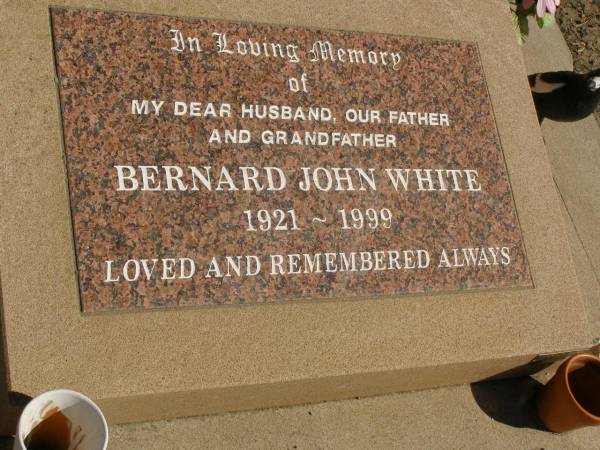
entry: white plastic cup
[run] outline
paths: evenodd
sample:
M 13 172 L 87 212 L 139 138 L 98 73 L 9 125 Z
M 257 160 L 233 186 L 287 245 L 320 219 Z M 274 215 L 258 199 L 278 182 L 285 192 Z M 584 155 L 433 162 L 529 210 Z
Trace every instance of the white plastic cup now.
M 46 421 L 46 427 L 57 424 L 63 434 L 68 433 L 68 447 L 60 450 L 106 450 L 108 441 L 108 427 L 104 416 L 96 404 L 82 394 L 71 390 L 61 389 L 46 392 L 34 398 L 28 403 L 20 417 L 14 441 L 13 450 L 29 450 L 25 443 L 27 437 L 35 427 Z

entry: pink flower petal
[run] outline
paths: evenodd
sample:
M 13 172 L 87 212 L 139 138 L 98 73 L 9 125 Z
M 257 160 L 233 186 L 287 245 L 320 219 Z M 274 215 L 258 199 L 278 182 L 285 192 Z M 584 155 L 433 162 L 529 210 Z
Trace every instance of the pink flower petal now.
M 546 0 L 538 0 L 537 6 L 536 11 L 537 9 L 537 16 L 541 18 L 545 15 L 546 9 Z
M 555 0 L 551 0 L 547 1 L 547 8 L 550 13 L 550 14 L 554 15 L 556 11 L 556 5 L 554 1 Z

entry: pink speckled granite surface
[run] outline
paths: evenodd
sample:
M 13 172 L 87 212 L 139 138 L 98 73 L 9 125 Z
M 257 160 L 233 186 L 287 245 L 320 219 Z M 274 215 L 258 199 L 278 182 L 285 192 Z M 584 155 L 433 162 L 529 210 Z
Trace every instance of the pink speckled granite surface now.
M 54 8 L 52 18 L 70 198 L 82 307 L 84 311 L 286 301 L 294 299 L 338 299 L 466 289 L 532 286 L 505 165 L 476 45 L 472 43 L 206 20 Z M 292 187 L 279 192 L 123 192 L 117 190 L 114 165 L 205 166 L 235 168 L 241 166 L 277 166 L 289 174 L 288 185 L 297 184 L 299 167 L 351 167 L 374 168 L 379 177 L 376 191 L 306 193 Z M 425 269 L 319 273 L 271 276 L 267 255 L 406 249 L 426 249 L 432 254 L 431 266 Z M 397 148 L 323 147 L 209 144 L 207 139 L 212 128 L 246 128 L 258 136 L 264 129 L 389 133 L 398 136 Z M 174 101 L 230 103 L 236 113 L 241 103 L 330 107 L 338 123 L 264 121 L 174 116 L 169 105 Z M 477 169 L 482 192 L 396 192 L 382 174 L 385 168 Z M 116 266 L 131 258 L 192 258 L 198 271 L 192 279 L 105 283 L 105 260 L 114 260 Z M 403 57 L 398 71 L 377 64 L 310 63 L 306 54 L 315 40 L 328 40 L 340 47 L 398 51 Z M 216 54 L 212 32 L 227 32 L 229 40 L 246 39 L 298 43 L 301 61 L 296 64 L 278 58 L 257 58 Z M 449 115 L 450 127 L 382 124 L 348 124 L 342 119 L 347 108 L 441 112 Z M 510 248 L 511 264 L 440 268 L 436 257 L 440 249 L 504 247 Z M 206 270 L 212 256 L 259 255 L 266 269 L 254 277 L 205 278 Z M 247 232 L 243 210 L 295 209 L 301 231 Z M 342 208 L 389 208 L 395 215 L 390 229 L 341 230 L 336 211 Z M 171 52 L 171 28 L 199 38 L 203 53 Z M 165 99 L 162 115 L 131 115 L 131 99 Z M 307 73 L 309 93 L 290 93 L 286 80 Z M 326 219 L 326 224 L 310 221 L 314 217 Z

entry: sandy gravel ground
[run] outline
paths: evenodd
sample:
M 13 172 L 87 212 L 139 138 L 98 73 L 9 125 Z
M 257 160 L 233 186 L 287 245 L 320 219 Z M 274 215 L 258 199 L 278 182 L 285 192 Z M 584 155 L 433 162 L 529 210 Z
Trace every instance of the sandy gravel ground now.
M 577 72 L 586 72 L 591 70 L 600 68 L 600 0 L 562 0 L 556 15 L 557 21 L 573 56 L 574 63 L 574 67 Z M 596 118 L 600 123 L 600 110 L 596 109 Z

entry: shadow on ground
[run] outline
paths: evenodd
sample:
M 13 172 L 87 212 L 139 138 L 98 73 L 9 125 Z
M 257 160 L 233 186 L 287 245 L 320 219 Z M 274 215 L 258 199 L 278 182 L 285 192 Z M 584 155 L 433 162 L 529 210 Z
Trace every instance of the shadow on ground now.
M 543 385 L 530 376 L 516 378 L 484 381 L 471 384 L 471 391 L 476 402 L 485 414 L 497 421 L 516 428 L 529 428 L 544 431 L 548 431 L 536 415 L 535 400 Z

